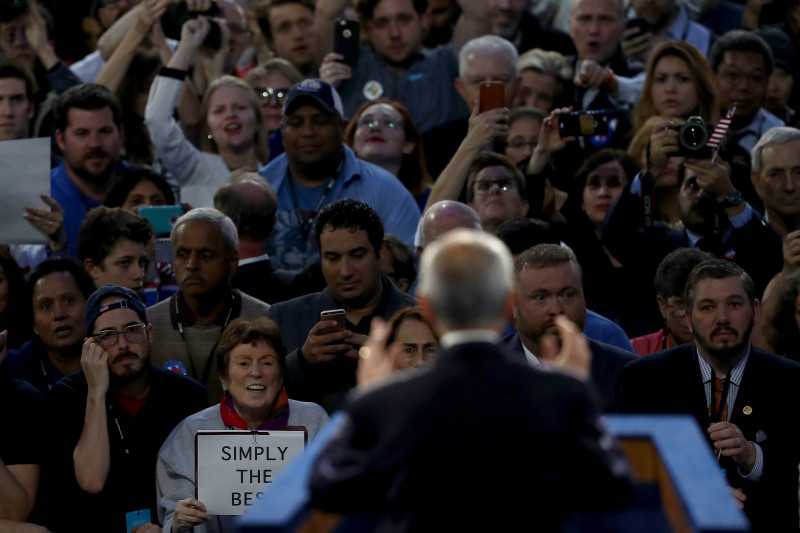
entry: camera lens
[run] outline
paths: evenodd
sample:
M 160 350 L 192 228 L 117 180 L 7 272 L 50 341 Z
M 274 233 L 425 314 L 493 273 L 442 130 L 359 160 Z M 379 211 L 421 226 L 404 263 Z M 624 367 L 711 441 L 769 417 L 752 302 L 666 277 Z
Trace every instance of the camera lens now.
M 689 150 L 698 150 L 704 147 L 708 139 L 708 134 L 705 127 L 694 124 L 686 124 L 684 128 L 681 130 L 679 138 L 681 146 Z

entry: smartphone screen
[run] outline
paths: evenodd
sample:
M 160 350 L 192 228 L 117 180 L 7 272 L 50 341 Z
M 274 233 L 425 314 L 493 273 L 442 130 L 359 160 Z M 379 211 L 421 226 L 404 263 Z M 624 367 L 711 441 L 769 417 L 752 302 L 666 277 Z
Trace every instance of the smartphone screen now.
M 505 84 L 502 82 L 492 81 L 490 82 L 482 82 L 479 86 L 479 109 L 480 113 L 493 109 L 505 107 Z

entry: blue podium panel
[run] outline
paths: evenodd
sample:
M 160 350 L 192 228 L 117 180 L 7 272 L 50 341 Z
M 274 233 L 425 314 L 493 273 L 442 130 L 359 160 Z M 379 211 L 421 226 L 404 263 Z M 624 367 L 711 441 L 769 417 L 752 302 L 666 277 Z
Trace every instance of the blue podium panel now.
M 619 438 L 634 467 L 636 474 L 636 502 L 631 508 L 615 513 L 577 513 L 572 516 L 566 530 L 570 533 L 588 532 L 641 533 L 666 533 L 672 531 L 703 533 L 736 533 L 749 531 L 749 525 L 742 511 L 737 508 L 705 438 L 692 417 L 681 415 L 608 415 L 605 419 L 610 431 Z M 308 482 L 315 459 L 344 422 L 344 415 L 337 413 L 310 444 L 305 453 L 292 463 L 276 478 L 268 492 L 237 524 L 240 533 L 287 533 L 299 531 L 311 515 L 326 527 L 305 526 L 304 531 L 331 531 L 353 533 L 370 531 L 370 518 L 363 516 L 343 516 L 341 521 L 312 512 Z

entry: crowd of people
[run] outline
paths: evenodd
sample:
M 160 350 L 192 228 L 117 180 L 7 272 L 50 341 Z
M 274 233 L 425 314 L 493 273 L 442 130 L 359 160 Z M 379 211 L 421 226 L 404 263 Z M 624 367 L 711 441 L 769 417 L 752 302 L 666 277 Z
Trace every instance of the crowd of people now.
M 199 430 L 305 428 L 311 440 L 334 412 L 343 411 L 351 422 L 322 455 L 311 480 L 316 505 L 337 512 L 378 512 L 404 532 L 452 527 L 458 505 L 481 508 L 458 462 L 490 441 L 471 432 L 491 420 L 516 429 L 495 470 L 490 509 L 461 526 L 510 529 L 533 497 L 541 499 L 542 525 L 555 530 L 572 507 L 617 508 L 631 503 L 630 473 L 619 448 L 605 433 L 599 418 L 603 412 L 689 414 L 706 433 L 735 499 L 757 532 L 800 530 L 798 429 L 786 420 L 800 376 L 800 68 L 800 1 L 779 0 L 0 0 L 0 141 L 22 141 L 2 153 L 38 149 L 23 140 L 50 137 L 50 188 L 20 212 L 46 243 L 0 244 L 0 420 L 10 429 L 0 439 L 0 532 L 233 531 L 233 518 L 210 514 L 196 495 L 194 437 Z M 510 491 L 515 475 L 524 477 L 531 493 Z M 5 189 L 13 195 L 18 176 L 3 175 Z M 452 511 L 434 495 L 452 490 Z

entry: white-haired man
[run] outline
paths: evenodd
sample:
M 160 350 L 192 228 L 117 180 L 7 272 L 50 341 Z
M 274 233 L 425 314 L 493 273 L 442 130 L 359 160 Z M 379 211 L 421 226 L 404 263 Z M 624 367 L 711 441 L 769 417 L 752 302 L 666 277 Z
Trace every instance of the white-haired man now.
M 422 260 L 422 281 L 417 293 L 424 316 L 439 333 L 443 349 L 426 371 L 395 380 L 356 396 L 343 408 L 347 423 L 319 457 L 311 478 L 312 499 L 317 507 L 335 512 L 370 512 L 382 526 L 402 524 L 402 531 L 459 530 L 514 530 L 535 514 L 537 526 L 543 530 L 557 530 L 567 512 L 574 507 L 610 508 L 629 502 L 631 493 L 629 470 L 616 443 L 600 426 L 597 408 L 583 382 L 557 372 L 544 372 L 512 362 L 496 342 L 513 305 L 512 259 L 505 245 L 495 237 L 472 230 L 455 230 L 429 246 Z M 586 342 L 574 325 L 563 319 L 557 322 L 562 339 L 561 355 L 588 358 Z M 381 346 L 388 334 L 386 326 L 378 322 L 372 331 L 369 358 L 383 357 Z M 482 457 L 491 459 L 492 467 L 480 470 L 481 485 L 492 490 L 476 490 L 474 469 L 466 467 Z M 502 430 L 502 451 L 496 447 L 498 432 L 479 427 L 485 421 Z M 555 353 L 556 343 L 552 341 L 547 348 Z

